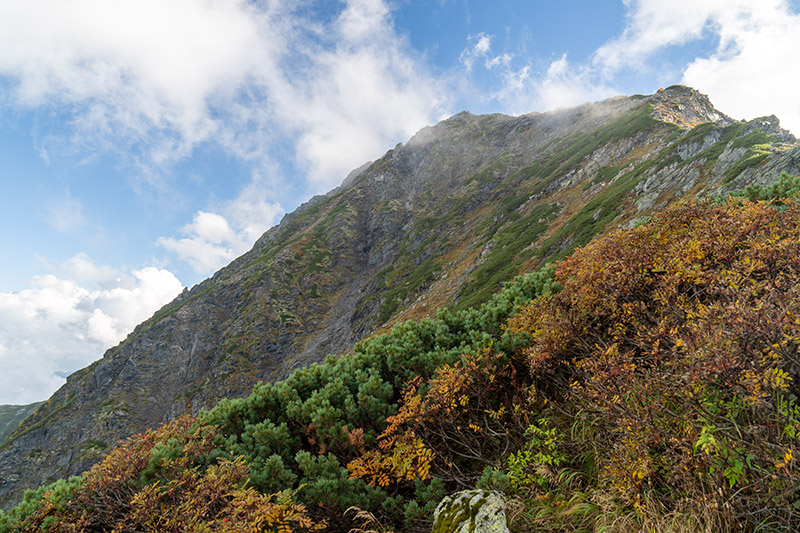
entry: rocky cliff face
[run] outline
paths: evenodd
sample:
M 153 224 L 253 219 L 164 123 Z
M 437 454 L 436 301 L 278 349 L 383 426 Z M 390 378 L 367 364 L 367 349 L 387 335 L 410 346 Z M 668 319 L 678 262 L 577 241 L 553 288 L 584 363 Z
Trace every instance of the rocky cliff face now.
M 423 130 L 364 169 L 354 172 L 340 188 L 306 203 L 259 239 L 252 250 L 163 308 L 97 362 L 69 377 L 66 384 L 2 443 L 0 454 L 0 498 L 5 508 L 19 498 L 24 488 L 85 470 L 117 441 L 188 411 L 196 412 L 223 397 L 245 395 L 258 380 L 276 380 L 327 355 L 346 352 L 356 341 L 399 320 L 429 315 L 444 305 L 472 306 L 497 291 L 504 281 L 543 262 L 564 256 L 599 233 L 630 223 L 681 196 L 711 193 L 776 179 L 780 172 L 800 173 L 800 147 L 773 117 L 738 123 L 714 109 L 704 96 L 689 88 L 676 86 L 647 97 L 619 97 L 566 110 L 515 117 L 500 115 L 476 116 L 465 112 Z

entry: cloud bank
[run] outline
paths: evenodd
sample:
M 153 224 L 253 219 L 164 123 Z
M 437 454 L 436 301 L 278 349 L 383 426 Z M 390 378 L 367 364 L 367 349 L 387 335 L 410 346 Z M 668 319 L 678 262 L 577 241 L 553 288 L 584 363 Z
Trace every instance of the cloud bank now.
M 16 292 L 0 293 L 0 404 L 30 403 L 45 398 L 64 383 L 66 375 L 95 361 L 105 350 L 121 341 L 136 326 L 180 293 L 182 285 L 172 273 L 163 269 L 147 267 L 127 273 L 102 265 L 96 265 L 86 254 L 78 254 L 60 266 L 58 274 L 49 274 L 33 277 L 30 288 Z

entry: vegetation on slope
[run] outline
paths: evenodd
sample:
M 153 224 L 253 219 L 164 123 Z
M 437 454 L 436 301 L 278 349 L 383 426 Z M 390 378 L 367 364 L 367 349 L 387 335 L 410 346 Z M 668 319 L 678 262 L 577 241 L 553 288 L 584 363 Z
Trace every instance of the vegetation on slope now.
M 552 269 L 520 277 L 481 308 L 458 312 L 442 311 L 436 319 L 399 324 L 392 332 L 359 343 L 351 354 L 300 370 L 283 382 L 257 386 L 252 395 L 245 399 L 225 400 L 198 420 L 187 419 L 134 439 L 82 476 L 28 493 L 21 505 L 0 518 L 0 531 L 36 530 L 59 527 L 87 528 L 88 519 L 96 530 L 152 527 L 142 521 L 142 501 L 152 508 L 154 497 L 159 503 L 160 531 L 205 525 L 216 529 L 231 512 L 230 505 L 204 499 L 211 489 L 206 486 L 219 479 L 218 464 L 237 464 L 239 478 L 229 476 L 220 490 L 233 488 L 231 479 L 247 479 L 246 487 L 264 494 L 279 493 L 283 505 L 335 531 L 352 527 L 344 512 L 352 505 L 372 509 L 396 524 L 425 524 L 446 488 L 441 479 L 420 479 L 410 492 L 388 491 L 351 476 L 345 466 L 374 445 L 386 426 L 386 418 L 394 414 L 410 381 L 431 378 L 440 366 L 456 362 L 463 353 L 473 353 L 494 345 L 513 351 L 520 342 L 519 336 L 503 331 L 503 325 L 517 306 L 551 289 Z M 112 494 L 102 498 L 103 513 L 96 513 L 91 502 L 102 494 Z M 213 447 L 197 435 L 214 434 Z M 184 480 L 186 467 L 193 472 L 191 480 Z M 198 514 L 186 515 L 186 507 L 196 509 Z
M 42 402 L 39 402 L 27 405 L 0 405 L 0 443 L 19 426 L 20 422 L 30 415 L 40 406 Z
M 549 269 L 521 277 L 479 309 L 440 312 L 436 319 L 400 324 L 392 332 L 363 341 L 351 353 L 299 371 L 283 382 L 258 386 L 249 398 L 224 401 L 198 419 L 184 418 L 125 443 L 85 475 L 28 493 L 22 505 L 0 517 L 0 530 L 224 530 L 233 519 L 240 530 L 348 530 L 354 525 L 346 511 L 353 505 L 373 513 L 386 529 L 429 532 L 432 508 L 446 492 L 477 485 L 501 490 L 509 500 L 512 530 L 797 530 L 800 525 L 800 482 L 796 454 L 800 437 L 799 373 L 800 364 L 800 204 L 787 200 L 754 202 L 736 196 L 725 201 L 684 202 L 665 210 L 637 229 L 621 229 L 595 241 Z M 750 198 L 795 194 L 798 180 L 785 177 L 780 186 L 747 191 Z

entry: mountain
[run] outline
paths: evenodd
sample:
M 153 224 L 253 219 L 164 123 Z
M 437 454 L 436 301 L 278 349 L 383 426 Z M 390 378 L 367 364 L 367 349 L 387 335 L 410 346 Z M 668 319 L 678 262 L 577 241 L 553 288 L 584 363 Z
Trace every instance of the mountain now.
M 485 301 L 515 275 L 566 255 L 607 230 L 640 222 L 679 197 L 713 194 L 775 180 L 781 172 L 800 173 L 800 147 L 772 116 L 741 123 L 716 110 L 705 96 L 688 87 L 674 86 L 649 96 L 618 97 L 569 109 L 520 116 L 459 114 L 420 132 L 373 163 L 351 174 L 342 186 L 301 206 L 260 238 L 253 249 L 157 312 L 100 360 L 70 376 L 64 386 L 2 442 L 0 454 L 0 497 L 5 508 L 27 488 L 88 469 L 118 440 L 189 412 L 212 406 L 221 398 L 245 396 L 258 381 L 274 381 L 327 355 L 347 352 L 357 341 L 404 320 L 425 317 L 447 304 L 461 310 Z
M 0 405 L 0 441 L 4 440 L 10 433 L 16 429 L 19 424 L 41 405 L 42 401 L 27 405 Z

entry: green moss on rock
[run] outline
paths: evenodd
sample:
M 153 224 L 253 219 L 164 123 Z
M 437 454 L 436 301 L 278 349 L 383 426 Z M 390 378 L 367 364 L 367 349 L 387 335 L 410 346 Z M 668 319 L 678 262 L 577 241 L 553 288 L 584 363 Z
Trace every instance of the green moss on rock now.
M 456 493 L 450 496 L 445 497 L 435 510 L 432 533 L 504 533 L 508 532 L 503 500 L 499 493 L 481 490 L 470 490 Z

